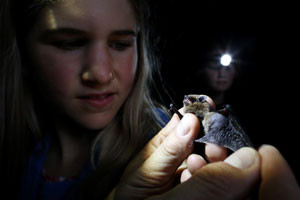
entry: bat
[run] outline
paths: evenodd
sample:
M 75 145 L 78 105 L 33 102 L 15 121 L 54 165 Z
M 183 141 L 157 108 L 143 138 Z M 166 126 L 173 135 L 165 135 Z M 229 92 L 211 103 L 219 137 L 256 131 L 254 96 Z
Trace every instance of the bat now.
M 236 151 L 241 148 L 246 146 L 253 147 L 251 140 L 242 128 L 234 116 L 231 108 L 228 104 L 224 106 L 224 108 L 217 110 L 212 109 L 210 105 L 207 101 L 207 96 L 203 95 L 197 95 L 194 94 L 190 95 L 185 95 L 183 102 L 184 108 L 184 113 L 192 113 L 196 115 L 202 124 L 204 135 L 198 139 L 195 140 L 195 142 L 202 143 L 210 143 L 225 147 L 233 151 Z M 171 104 L 170 106 L 173 111 L 180 114 L 179 117 L 181 118 L 182 116 L 175 107 Z

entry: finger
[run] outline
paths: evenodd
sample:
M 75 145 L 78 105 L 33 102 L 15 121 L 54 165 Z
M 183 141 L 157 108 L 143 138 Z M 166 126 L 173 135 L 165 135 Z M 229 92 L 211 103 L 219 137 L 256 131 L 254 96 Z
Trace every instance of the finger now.
M 192 177 L 192 175 L 188 169 L 187 169 L 183 170 L 183 171 L 180 178 L 180 182 L 182 183 L 186 181 L 190 178 Z
M 177 179 L 176 172 L 181 163 L 185 160 L 192 150 L 193 146 L 193 141 L 199 132 L 200 124 L 196 116 L 192 114 L 186 114 L 181 121 L 175 117 L 169 123 L 174 124 L 175 128 L 171 125 L 160 132 L 146 147 L 127 167 L 122 177 L 115 195 L 124 198 L 124 195 L 128 194 L 131 198 L 136 197 L 143 199 L 149 195 L 165 191 L 172 187 Z M 128 193 L 128 191 L 132 191 L 135 193 Z M 161 138 L 165 138 L 162 141 Z
M 211 162 L 223 161 L 227 156 L 227 149 L 214 144 L 206 144 L 205 147 L 205 152 L 207 159 Z
M 187 159 L 185 159 L 182 163 L 177 169 L 175 173 L 175 184 L 181 183 L 182 174 L 187 170 Z
M 187 160 L 184 160 L 181 165 L 177 168 L 177 172 L 180 173 L 187 168 Z
M 127 167 L 126 169 L 126 173 L 130 173 L 134 171 L 141 166 L 144 161 L 149 158 L 152 154 L 161 144 L 164 140 L 177 126 L 180 120 L 178 116 L 174 114 L 170 121 L 167 124 L 162 130 L 151 139 L 139 153 L 130 163 Z
M 143 160 L 147 159 L 157 148 L 171 132 L 175 131 L 174 130 L 178 125 L 180 120 L 176 113 L 173 116 L 166 126 L 157 134 L 156 134 L 154 138 L 150 140 L 146 146 L 144 148 L 142 153 L 144 158 Z
M 216 106 L 213 100 L 211 100 L 213 99 L 206 95 L 199 95 L 202 96 L 206 96 L 206 100 L 205 101 L 209 104 L 210 104 L 211 107 L 214 111 L 216 108 Z
M 144 163 L 141 169 L 143 174 L 152 174 L 152 177 L 156 177 L 157 173 L 160 175 L 157 177 L 165 176 L 164 180 L 168 180 L 171 176 L 172 177 L 179 166 L 187 157 L 192 151 L 193 147 L 193 141 L 197 136 L 199 131 L 200 125 L 199 121 L 195 115 L 189 113 L 184 115 L 184 116 L 174 131 L 167 136 L 163 142 Z
M 250 167 L 256 160 L 254 159 L 259 159 L 258 152 L 253 149 L 249 147 L 243 147 L 225 159 L 224 162 L 229 164 L 235 167 L 244 169 Z
M 217 200 L 221 199 L 225 200 L 238 199 L 244 199 L 248 196 L 254 185 L 258 183 L 260 176 L 260 158 L 258 152 L 250 148 L 243 148 L 230 155 L 226 162 L 219 162 L 207 164 L 199 170 L 190 178 L 185 182 L 179 185 L 175 188 L 155 199 L 204 199 Z
M 184 166 L 183 171 L 182 170 L 180 181 L 181 183 L 189 179 L 192 175 L 194 173 L 202 167 L 207 164 L 205 160 L 204 160 L 202 156 L 195 154 L 191 154 L 187 159 Z
M 197 154 L 192 154 L 188 157 L 187 162 L 187 167 L 190 173 L 193 174 L 202 167 L 206 165 L 207 163 L 202 156 L 201 156 Z
M 260 199 L 270 199 L 274 200 L 287 199 L 300 199 L 300 190 L 297 182 L 288 164 L 277 149 L 271 146 L 267 145 L 263 145 L 259 150 L 259 152 L 262 158 L 262 182 L 260 188 Z

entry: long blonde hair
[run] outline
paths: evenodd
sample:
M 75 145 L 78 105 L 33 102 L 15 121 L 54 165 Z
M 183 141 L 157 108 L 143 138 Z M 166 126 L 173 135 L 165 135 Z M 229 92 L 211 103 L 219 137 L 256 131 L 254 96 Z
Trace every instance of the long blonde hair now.
M 19 30 L 27 29 L 28 33 L 30 28 L 39 9 L 47 3 L 54 3 L 56 0 L 23 0 L 21 5 L 9 5 L 10 0 L 1 0 L 1 18 L 0 69 L 0 153 L 1 181 L 9 181 L 8 187 L 13 187 L 21 173 L 22 169 L 25 165 L 29 154 L 37 139 L 42 137 L 39 120 L 37 118 L 37 113 L 32 104 L 32 96 L 29 90 L 29 86 L 24 77 L 24 61 L 21 49 L 22 43 L 22 38 L 19 38 Z M 151 32 L 147 23 L 149 15 L 149 8 L 145 0 L 128 0 L 132 6 L 135 13 L 139 29 L 138 36 L 138 65 L 135 83 L 134 87 L 128 98 L 113 121 L 103 130 L 96 137 L 92 149 L 92 159 L 96 168 L 95 172 L 85 183 L 83 191 L 84 196 L 98 197 L 105 196 L 116 183 L 123 169 L 136 152 L 138 152 L 150 138 L 152 134 L 158 131 L 161 123 L 156 110 L 157 106 L 150 97 L 150 84 L 153 82 L 151 78 L 154 68 L 158 67 L 149 39 Z M 96 188 L 101 187 L 101 192 L 96 192 Z M 18 22 L 18 18 L 23 18 L 24 22 Z M 6 174 L 3 179 L 2 174 Z M 3 30 L 7 31 L 2 33 Z

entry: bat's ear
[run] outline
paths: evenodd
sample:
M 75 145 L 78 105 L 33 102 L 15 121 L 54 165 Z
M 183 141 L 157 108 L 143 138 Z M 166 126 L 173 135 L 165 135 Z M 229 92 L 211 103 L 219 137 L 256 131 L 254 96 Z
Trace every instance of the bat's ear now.
M 236 116 L 236 114 L 233 110 L 231 106 L 232 105 L 226 104 L 224 104 L 217 112 L 224 115 L 228 117 L 229 116 Z
M 221 106 L 221 107 L 217 112 L 226 116 L 228 116 L 231 112 L 231 106 L 229 104 L 225 104 Z
M 207 98 L 207 96 L 203 95 L 199 95 L 199 97 L 198 95 L 196 99 L 197 101 L 198 102 L 202 103 L 206 102 Z
M 228 110 L 230 113 L 232 111 L 232 107 L 228 104 L 224 104 L 226 105 L 223 105 L 224 109 Z
M 225 110 L 229 113 L 233 113 L 233 110 L 231 106 L 232 105 L 226 104 L 223 106 Z

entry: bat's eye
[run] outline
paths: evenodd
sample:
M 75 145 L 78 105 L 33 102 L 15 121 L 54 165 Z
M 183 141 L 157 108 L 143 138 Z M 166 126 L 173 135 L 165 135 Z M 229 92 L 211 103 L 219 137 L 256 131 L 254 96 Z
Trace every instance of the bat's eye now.
M 193 103 L 197 101 L 197 100 L 198 99 L 193 96 L 189 96 L 189 98 L 188 99 Z
M 202 103 L 206 102 L 207 98 L 206 96 L 198 96 L 196 100 L 198 100 L 196 101 Z
M 197 98 L 195 96 L 189 95 L 185 95 L 184 98 L 184 102 L 188 104 L 193 104 L 191 103 L 197 102 Z

